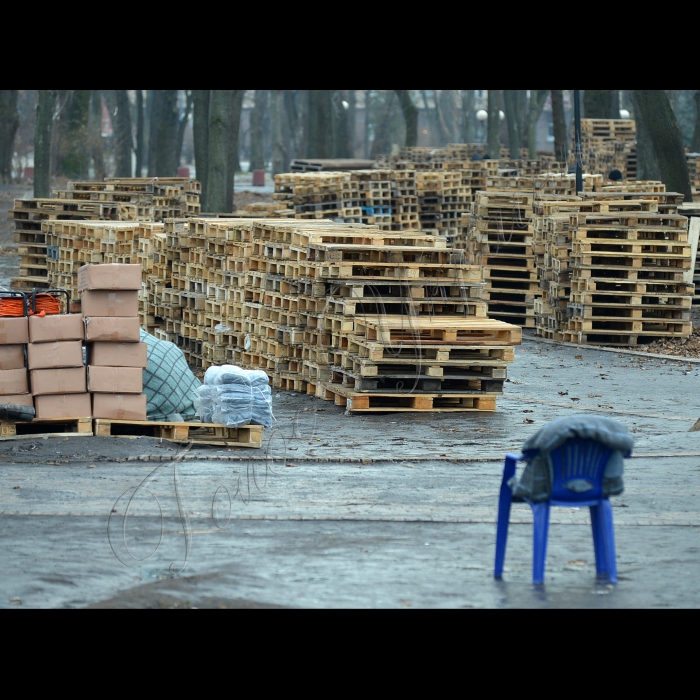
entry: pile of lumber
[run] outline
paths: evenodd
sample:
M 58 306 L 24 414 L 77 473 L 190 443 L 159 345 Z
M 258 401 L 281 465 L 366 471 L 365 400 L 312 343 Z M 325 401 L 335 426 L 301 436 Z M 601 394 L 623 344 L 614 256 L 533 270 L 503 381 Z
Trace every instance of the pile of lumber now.
M 438 171 L 416 171 L 416 188 L 418 195 L 419 216 L 421 229 L 445 237 L 450 245 L 457 243 L 461 239 L 463 214 L 471 211 L 472 194 L 471 188 L 463 183 L 461 170 L 453 169 Z
M 579 202 L 542 208 L 549 260 L 550 274 L 543 298 L 537 332 L 544 337 L 578 343 L 631 346 L 669 337 L 686 338 L 692 334 L 690 311 L 694 291 L 692 262 L 697 246 L 697 228 L 694 233 L 694 241 L 690 241 L 687 218 L 676 213 L 683 196 L 675 193 L 652 192 L 608 191 L 582 194 Z M 570 289 L 565 313 L 563 309 L 567 278 Z M 568 216 L 568 227 L 563 221 Z

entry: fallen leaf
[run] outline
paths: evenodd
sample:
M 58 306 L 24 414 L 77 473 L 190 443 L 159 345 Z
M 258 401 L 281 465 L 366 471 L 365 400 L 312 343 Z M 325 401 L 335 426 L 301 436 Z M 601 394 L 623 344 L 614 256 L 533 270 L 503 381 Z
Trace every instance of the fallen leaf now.
M 524 413 L 532 413 L 535 411 L 528 409 L 523 410 Z
M 570 397 L 571 400 L 575 402 L 580 400 L 580 398 L 578 397 Z
M 568 395 L 568 390 L 564 390 L 566 391 L 559 391 L 558 393 L 563 396 Z
M 448 455 L 444 453 L 442 453 L 438 456 L 445 457 Z
M 577 355 L 576 354 L 575 359 L 583 360 L 583 356 L 581 355 Z
M 534 420 L 529 418 L 525 418 L 523 422 L 529 424 L 534 423 Z
M 588 563 L 584 560 L 573 560 L 569 561 L 566 561 L 566 564 L 570 565 L 579 566 L 583 566 L 587 564 Z
M 297 467 L 298 465 L 294 463 L 288 462 L 290 463 L 286 463 L 285 466 L 290 467 Z
M 590 394 L 586 396 L 588 397 L 586 398 L 599 398 L 603 396 L 600 394 Z
M 14 485 L 13 490 L 17 490 L 21 488 L 20 486 L 15 486 Z
M 94 469 L 95 467 L 95 465 L 88 465 L 87 468 L 90 469 Z

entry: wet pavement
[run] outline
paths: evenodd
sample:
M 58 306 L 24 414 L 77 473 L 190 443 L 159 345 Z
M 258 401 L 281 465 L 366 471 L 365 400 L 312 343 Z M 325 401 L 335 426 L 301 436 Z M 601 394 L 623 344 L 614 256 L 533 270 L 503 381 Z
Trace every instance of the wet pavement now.
M 700 594 L 692 582 L 700 573 L 700 432 L 687 432 L 700 415 L 697 399 L 699 363 L 559 346 L 528 339 L 518 349 L 496 414 L 350 414 L 331 403 L 285 391 L 275 396 L 276 429 L 268 431 L 264 450 L 201 448 L 185 453 L 175 445 L 153 439 L 74 438 L 0 443 L 0 607 L 343 607 L 698 607 Z M 553 509 L 545 587 L 531 586 L 531 519 L 528 506 L 514 505 L 504 582 L 492 580 L 497 496 L 504 453 L 517 450 L 536 429 L 556 418 L 583 412 L 607 415 L 625 423 L 636 438 L 634 456 L 626 462 L 625 494 L 613 500 L 620 583 L 614 588 L 596 582 L 587 510 Z

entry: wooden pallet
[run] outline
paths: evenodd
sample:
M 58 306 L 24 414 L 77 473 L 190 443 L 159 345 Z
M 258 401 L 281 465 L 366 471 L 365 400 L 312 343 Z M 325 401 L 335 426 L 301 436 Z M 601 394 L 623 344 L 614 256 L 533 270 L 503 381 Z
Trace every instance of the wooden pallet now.
M 262 444 L 263 426 L 250 425 L 238 428 L 231 428 L 218 424 L 205 424 L 197 422 L 137 421 L 102 419 L 94 419 L 94 432 L 96 436 L 134 438 L 144 436 L 156 437 L 179 443 L 191 442 L 197 445 L 212 445 L 230 447 L 241 447 L 260 448 Z
M 0 440 L 31 439 L 29 438 L 39 439 L 53 437 L 84 437 L 93 435 L 92 418 L 71 418 L 48 420 L 37 420 L 30 422 L 1 420 L 0 425 Z

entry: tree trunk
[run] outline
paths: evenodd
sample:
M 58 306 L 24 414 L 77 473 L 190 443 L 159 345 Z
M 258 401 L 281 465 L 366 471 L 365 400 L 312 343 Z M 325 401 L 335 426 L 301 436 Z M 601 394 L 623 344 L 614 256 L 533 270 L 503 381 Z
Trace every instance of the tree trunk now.
M 441 103 L 441 94 L 440 97 L 435 89 L 433 92 L 437 120 L 439 127 L 440 138 L 439 145 L 444 147 L 451 139 L 450 130 L 446 122 Z
M 148 176 L 153 177 L 157 176 L 157 165 L 158 133 L 162 117 L 163 107 L 163 90 L 150 90 L 148 94 L 149 116 L 148 114 L 149 129 L 147 165 Z
M 475 127 L 474 123 L 475 113 L 475 90 L 469 90 L 467 91 L 462 91 L 462 138 L 464 143 L 475 143 Z
M 233 109 L 233 90 L 211 90 L 209 133 L 208 173 L 207 182 L 208 187 L 207 206 L 207 211 L 214 212 L 228 212 L 226 197 L 227 172 L 230 132 Z
M 307 139 L 308 148 L 306 158 L 332 158 L 332 99 L 331 91 L 325 90 L 308 90 Z
M 91 94 L 89 127 L 90 131 L 90 139 L 94 172 L 94 176 L 96 180 L 104 180 L 105 176 L 105 172 L 104 151 L 102 137 L 102 96 L 101 91 L 93 90 Z
M 562 90 L 552 90 L 551 95 L 552 113 L 554 137 L 554 148 L 556 159 L 561 162 L 566 163 L 568 151 L 567 134 Z
M 636 123 L 637 169 L 637 179 L 642 180 L 661 180 L 661 174 L 659 166 L 650 137 L 641 115 L 634 91 L 630 91 L 630 98 Z
M 609 90 L 610 95 L 609 114 L 609 119 L 620 119 L 620 90 Z
M 488 101 L 487 110 L 488 114 L 487 125 L 487 155 L 492 159 L 499 159 L 501 146 L 500 135 L 500 91 L 496 90 L 488 90 Z
M 234 180 L 236 172 L 240 172 L 239 151 L 239 140 L 242 106 L 245 90 L 233 90 L 231 121 L 229 127 L 229 145 L 227 169 L 226 189 L 225 193 L 226 201 L 228 205 L 224 211 L 231 212 L 234 210 Z
M 527 130 L 527 144 L 529 152 L 529 158 L 533 160 L 537 159 L 537 125 L 546 101 L 546 98 L 549 91 L 545 90 L 531 90 L 528 109 Z
M 65 124 L 62 141 L 59 147 L 60 168 L 59 173 L 70 179 L 83 180 L 87 178 L 90 159 L 89 118 L 90 90 L 74 90 L 67 108 Z
M 364 90 L 364 97 L 365 108 L 364 117 L 364 147 L 363 156 L 365 159 L 369 159 L 370 151 L 370 135 L 369 131 L 370 121 L 370 106 L 371 90 Z
M 128 178 L 132 176 L 132 152 L 133 148 L 130 109 L 130 103 L 126 90 L 115 90 L 115 109 L 113 114 L 114 120 L 115 148 L 115 177 L 121 177 Z
M 50 169 L 53 117 L 56 100 L 56 91 L 50 90 L 40 90 L 37 108 L 35 136 L 34 141 L 34 198 L 45 198 L 50 196 Z
M 193 91 L 185 91 L 185 97 L 186 101 L 185 112 L 178 122 L 176 153 L 176 170 L 180 164 L 185 131 L 188 123 L 193 103 Z
M 660 170 L 661 178 L 669 191 L 684 193 L 685 201 L 692 202 L 692 194 L 684 146 L 681 131 L 667 95 L 663 90 L 634 90 L 638 121 L 642 121 L 648 133 Z
M 588 119 L 602 119 L 619 118 L 619 92 L 608 90 L 585 90 L 583 96 L 583 116 Z M 613 93 L 618 93 L 618 105 L 616 115 L 611 117 L 611 112 L 613 108 L 614 98 Z
M 345 99 L 347 91 L 332 91 L 333 125 L 333 148 L 332 150 L 334 158 L 351 158 L 351 147 L 349 141 L 349 102 Z M 344 102 L 348 105 L 346 108 Z
M 410 147 L 417 146 L 418 136 L 418 111 L 414 103 L 408 90 L 396 90 L 396 94 L 399 100 L 404 120 L 406 133 L 405 146 Z
M 370 158 L 374 158 L 381 153 L 387 153 L 391 151 L 390 134 L 390 129 L 393 105 L 394 91 L 385 91 L 385 100 L 383 110 L 376 128 L 375 135 L 370 152 Z
M 177 169 L 177 142 L 179 119 L 177 103 L 178 90 L 162 90 L 155 92 L 160 93 L 159 121 L 157 125 L 155 143 L 151 142 L 151 149 L 155 150 L 154 169 L 153 176 L 166 177 L 172 177 L 176 175 Z
M 519 91 L 515 90 L 503 90 L 503 97 L 505 108 L 505 112 L 508 130 L 510 155 L 511 159 L 519 159 L 519 154 L 522 142 L 519 96 Z
M 19 126 L 19 117 L 17 108 L 18 102 L 18 90 L 0 90 L 0 182 L 7 184 L 11 182 L 12 178 L 12 161 L 14 150 L 15 135 Z
M 297 91 L 285 90 L 281 92 L 280 113 L 281 128 L 284 157 L 283 171 L 287 169 L 291 159 L 301 157 L 305 150 L 303 125 L 304 121 L 301 105 L 306 99 L 304 91 Z
M 193 90 L 193 140 L 196 176 L 201 184 L 201 205 L 202 211 L 210 211 L 207 207 L 208 185 L 209 130 L 210 116 L 210 90 Z
M 272 90 L 270 97 L 271 137 L 272 150 L 271 167 L 273 176 L 277 174 L 285 172 L 289 161 L 283 136 L 284 100 L 283 91 L 277 90 Z
M 142 177 L 145 152 L 145 127 L 143 90 L 136 90 L 136 120 L 137 124 L 136 129 L 136 168 L 135 177 Z
M 255 104 L 250 117 L 250 146 L 251 150 L 249 171 L 265 169 L 264 150 L 264 123 L 265 115 L 268 109 L 268 90 L 255 90 Z
M 694 153 L 700 152 L 700 90 L 693 91 L 693 95 L 695 116 L 695 120 L 693 133 L 690 145 L 690 151 Z
M 144 121 L 145 119 L 144 134 L 144 160 L 143 164 L 146 169 L 146 174 L 150 176 L 154 160 L 151 147 L 151 133 L 153 126 L 152 114 L 156 91 L 147 89 L 146 94 Z
M 348 92 L 347 100 L 349 104 L 348 113 L 348 146 L 350 154 L 349 158 L 355 158 L 356 136 L 357 97 L 355 90 L 349 90 Z

